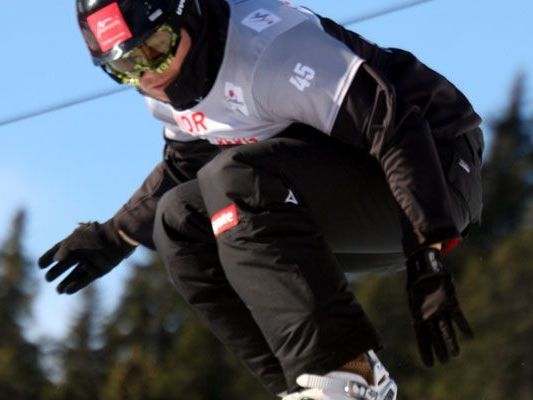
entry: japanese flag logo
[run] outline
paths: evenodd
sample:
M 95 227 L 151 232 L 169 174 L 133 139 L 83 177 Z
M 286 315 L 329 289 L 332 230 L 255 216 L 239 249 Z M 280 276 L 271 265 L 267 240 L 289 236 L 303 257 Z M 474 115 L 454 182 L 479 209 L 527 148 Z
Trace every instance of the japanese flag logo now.
M 226 82 L 225 87 L 225 97 L 226 101 L 230 108 L 234 111 L 239 111 L 243 114 L 247 116 L 249 115 L 248 107 L 247 107 L 245 102 L 242 88 L 233 84 L 234 83 Z

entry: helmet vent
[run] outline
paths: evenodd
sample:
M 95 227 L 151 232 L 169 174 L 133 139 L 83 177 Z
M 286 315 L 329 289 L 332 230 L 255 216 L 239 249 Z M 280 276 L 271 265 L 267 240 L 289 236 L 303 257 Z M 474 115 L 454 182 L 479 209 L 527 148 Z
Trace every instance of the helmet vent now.
M 199 3 L 198 0 L 195 0 L 195 3 L 197 10 L 198 15 L 202 16 L 202 11 Z
M 148 16 L 149 20 L 153 22 L 154 21 L 158 18 L 163 14 L 163 11 L 160 9 L 158 9 L 150 15 Z

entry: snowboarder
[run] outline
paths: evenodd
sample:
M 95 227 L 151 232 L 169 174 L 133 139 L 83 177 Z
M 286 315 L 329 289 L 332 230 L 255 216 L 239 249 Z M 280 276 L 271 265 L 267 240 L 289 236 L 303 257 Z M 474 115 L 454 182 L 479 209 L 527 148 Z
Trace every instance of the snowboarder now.
M 59 293 L 73 294 L 121 263 L 139 244 L 158 251 L 176 288 L 206 322 L 218 338 L 243 361 L 270 391 L 286 399 L 396 399 L 397 386 L 375 354 L 381 345 L 376 332 L 350 289 L 344 272 L 406 267 L 408 299 L 422 361 L 430 367 L 436 358 L 443 363 L 460 353 L 455 327 L 469 338 L 472 334 L 455 294 L 451 275 L 441 256 L 454 247 L 481 215 L 481 159 L 483 148 L 480 118 L 463 94 L 451 83 L 405 50 L 382 48 L 330 20 L 281 0 L 77 0 L 78 22 L 94 62 L 118 83 L 134 85 L 164 127 L 165 157 L 126 204 L 108 222 L 83 224 L 39 258 L 39 266 L 49 268 L 45 277 L 49 282 L 70 271 L 57 287 Z

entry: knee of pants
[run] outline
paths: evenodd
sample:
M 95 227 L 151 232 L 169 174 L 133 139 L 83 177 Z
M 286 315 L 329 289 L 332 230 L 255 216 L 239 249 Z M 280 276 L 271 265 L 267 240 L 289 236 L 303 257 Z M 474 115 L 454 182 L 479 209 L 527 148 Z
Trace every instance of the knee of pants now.
M 201 282 L 207 267 L 216 264 L 216 249 L 210 221 L 206 216 L 196 182 L 192 182 L 183 184 L 165 193 L 158 203 L 154 225 L 153 239 L 157 250 L 167 270 L 170 280 L 176 288 L 189 303 L 193 304 L 197 295 L 196 283 Z
M 199 185 L 208 211 L 213 214 L 233 203 L 242 211 L 267 208 L 273 205 L 283 204 L 287 196 L 289 186 L 283 175 L 281 163 L 273 157 L 269 160 L 265 155 L 269 152 L 260 153 L 260 143 L 229 149 L 221 153 L 199 171 L 198 176 Z
M 186 238 L 190 241 L 196 239 L 200 240 L 211 234 L 209 221 L 207 218 L 196 181 L 190 181 L 166 192 L 158 202 L 154 223 L 153 238 L 156 248 L 160 252 L 165 250 L 169 242 Z
M 177 208 L 181 208 L 179 194 L 177 190 L 173 189 L 164 194 L 158 203 L 154 222 L 153 239 L 156 249 L 161 250 L 164 246 L 165 241 L 171 236 L 173 236 L 181 222 L 174 217 L 179 217 L 180 214 Z

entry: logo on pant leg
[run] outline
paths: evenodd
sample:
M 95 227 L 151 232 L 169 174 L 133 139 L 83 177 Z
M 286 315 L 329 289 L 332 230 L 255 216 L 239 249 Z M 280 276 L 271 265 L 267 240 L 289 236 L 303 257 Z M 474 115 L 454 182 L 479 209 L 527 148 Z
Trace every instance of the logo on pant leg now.
M 239 222 L 236 205 L 232 203 L 230 206 L 226 207 L 214 214 L 211 218 L 212 228 L 215 236 L 219 237 L 218 236 L 224 232 L 234 227 L 239 224 Z
M 297 205 L 299 205 L 299 203 L 296 197 L 292 191 L 292 190 L 289 189 L 289 192 L 287 198 L 285 199 L 285 203 L 291 203 Z

